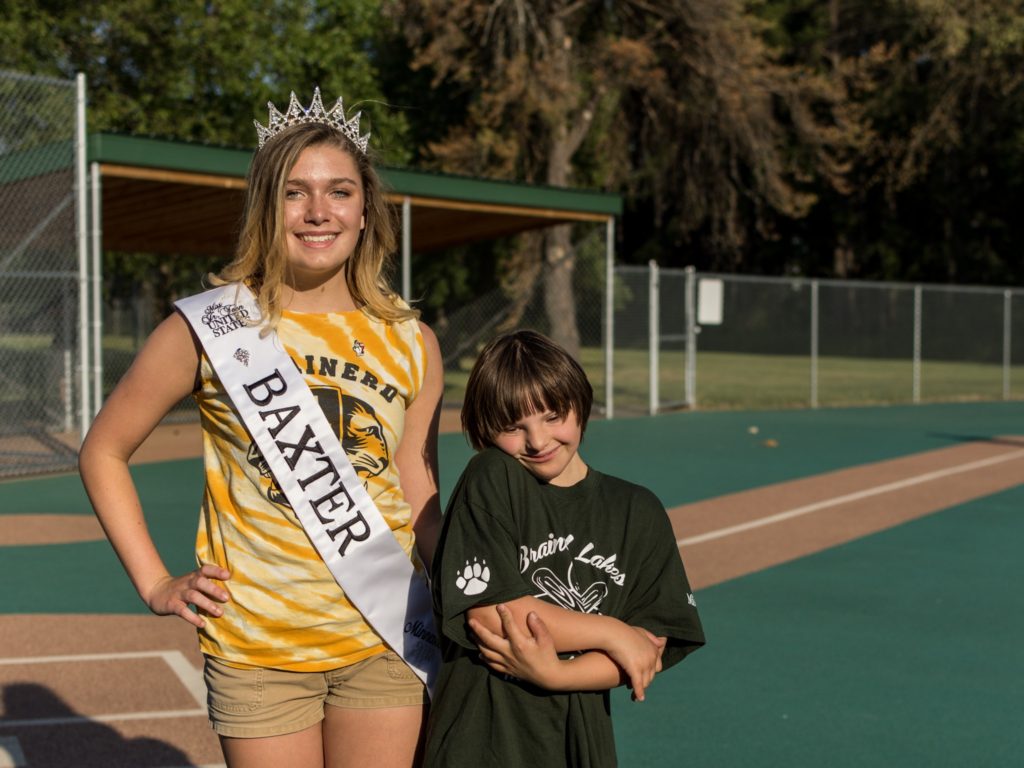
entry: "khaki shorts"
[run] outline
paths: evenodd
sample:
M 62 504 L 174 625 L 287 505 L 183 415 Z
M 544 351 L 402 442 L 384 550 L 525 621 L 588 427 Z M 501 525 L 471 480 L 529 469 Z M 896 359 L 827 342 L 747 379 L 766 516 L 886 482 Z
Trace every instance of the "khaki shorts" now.
M 266 737 L 296 732 L 314 725 L 324 719 L 324 704 L 345 708 L 380 708 L 425 705 L 428 700 L 424 684 L 396 653 L 388 651 L 348 666 L 324 672 L 294 672 L 265 668 L 234 668 L 208 656 L 205 661 L 204 676 L 207 688 L 209 718 L 214 731 L 223 736 L 242 738 Z

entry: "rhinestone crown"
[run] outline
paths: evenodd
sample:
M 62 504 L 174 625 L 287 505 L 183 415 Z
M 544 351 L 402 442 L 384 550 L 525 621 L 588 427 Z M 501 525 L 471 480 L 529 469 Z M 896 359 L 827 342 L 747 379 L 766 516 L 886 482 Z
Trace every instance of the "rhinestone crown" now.
M 313 99 L 308 109 L 301 106 L 294 92 L 291 93 L 288 109 L 283 115 L 272 102 L 268 102 L 269 114 L 269 121 L 266 127 L 255 121 L 258 139 L 257 152 L 272 137 L 294 125 L 317 122 L 326 124 L 343 134 L 365 155 L 367 152 L 370 133 L 360 137 L 359 128 L 360 113 L 347 120 L 344 113 L 343 100 L 339 97 L 334 106 L 329 110 L 324 109 L 319 87 L 315 87 Z

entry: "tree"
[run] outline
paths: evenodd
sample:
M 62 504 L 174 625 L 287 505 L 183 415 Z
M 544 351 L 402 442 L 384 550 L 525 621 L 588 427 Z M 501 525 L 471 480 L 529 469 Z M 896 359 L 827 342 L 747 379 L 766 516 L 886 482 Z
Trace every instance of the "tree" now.
M 344 94 L 348 109 L 382 100 L 372 53 L 382 27 L 374 0 L 221 0 L 199 3 L 188 0 L 105 0 L 83 3 L 10 0 L 0 12 L 0 67 L 33 73 L 69 77 L 80 71 L 88 75 L 90 130 L 104 130 L 247 147 L 253 146 L 252 117 L 265 114 L 267 100 L 286 103 L 291 89 L 308 101 L 313 85 L 319 84 L 326 98 Z M 387 144 L 389 159 L 404 160 L 409 151 L 400 139 L 405 130 L 403 115 L 379 108 L 372 114 L 375 129 L 391 139 Z
M 915 0 L 907 5 L 911 13 L 903 27 L 883 42 L 891 64 L 875 74 L 880 84 L 869 107 L 880 134 L 887 140 L 881 185 L 889 220 L 896 217 L 923 223 L 907 252 L 904 277 L 959 282 L 1011 282 L 1024 276 L 1017 253 L 1021 229 L 1013 200 L 1019 197 L 1024 159 L 1020 138 L 1024 133 L 1024 2 L 993 0 L 974 0 L 965 4 L 948 0 Z
M 842 161 L 832 150 L 843 134 L 830 111 L 834 99 L 826 81 L 776 63 L 760 36 L 761 26 L 738 2 L 703 3 L 680 0 L 600 2 L 500 0 L 392 0 L 388 6 L 416 53 L 412 65 L 434 71 L 434 83 L 458 84 L 467 98 L 465 111 L 444 140 L 430 145 L 429 162 L 446 170 L 520 179 L 559 186 L 586 184 L 648 197 L 654 222 L 682 239 L 704 228 L 711 244 L 735 264 L 745 238 L 744 222 L 751 217 L 766 231 L 772 214 L 803 215 L 815 197 L 800 184 L 800 177 L 824 172 L 838 184 Z M 547 231 L 543 248 L 546 302 L 553 336 L 574 352 L 579 344 L 571 287 L 576 258 L 568 225 Z M 794 151 L 794 134 L 806 141 Z M 524 273 L 536 263 L 525 257 Z
M 1024 277 L 1016 251 L 1023 232 L 1014 208 L 1024 174 L 1024 77 L 1021 73 L 1024 45 L 1024 2 L 915 0 L 831 1 L 826 5 L 805 0 L 772 0 L 769 4 L 778 43 L 801 65 L 842 81 L 848 108 L 859 114 L 862 140 L 848 175 L 852 194 L 843 200 L 824 191 L 806 220 L 786 224 L 790 240 L 804 243 L 808 258 L 802 265 L 813 273 L 813 252 L 835 248 L 833 274 L 884 279 L 1013 283 Z
M 393 17 L 399 19 L 417 54 L 414 66 L 431 68 L 436 73 L 435 85 L 449 79 L 473 92 L 465 121 L 453 126 L 445 140 L 429 147 L 435 164 L 445 170 L 518 179 L 564 187 L 574 182 L 572 160 L 590 129 L 598 104 L 607 90 L 601 66 L 597 66 L 595 81 L 588 84 L 583 73 L 600 58 L 592 39 L 581 45 L 576 24 L 584 17 L 582 4 L 561 1 L 537 3 L 516 2 L 488 4 L 468 1 L 392 2 Z M 572 286 L 574 258 L 569 225 L 553 227 L 544 238 L 543 257 L 546 267 L 545 295 L 552 336 L 576 354 L 580 348 Z M 520 253 L 521 271 L 537 272 L 528 253 Z
M 372 130 L 385 162 L 402 163 L 410 157 L 404 113 L 386 108 L 377 77 L 377 41 L 388 33 L 372 0 L 215 0 L 199 3 L 188 0 L 95 0 L 83 2 L 11 0 L 0 7 L 0 68 L 68 78 L 80 71 L 87 75 L 89 129 L 243 147 L 255 147 L 254 116 L 266 123 L 268 100 L 284 108 L 292 89 L 308 105 L 314 84 L 320 86 L 326 101 L 343 94 L 348 112 L 363 108 L 369 113 L 364 127 Z M 182 256 L 161 260 L 147 256 L 106 254 L 107 266 L 133 270 L 133 280 L 107 286 L 132 295 L 143 282 L 165 308 L 181 290 L 194 290 L 196 275 L 215 265 Z
M 663 4 L 672 10 L 654 18 L 647 13 L 644 46 L 659 64 L 659 70 L 643 74 L 641 87 L 633 88 L 622 111 L 621 134 L 608 136 L 609 142 L 636 146 L 627 188 L 658 234 L 645 245 L 657 254 L 690 252 L 687 262 L 715 270 L 771 271 L 775 267 L 762 259 L 762 244 L 777 238 L 779 223 L 804 217 L 824 191 L 847 192 L 846 177 L 861 129 L 856 113 L 846 108 L 844 87 L 824 75 L 787 58 L 788 51 L 773 44 L 770 23 L 739 2 Z M 747 4 L 760 11 L 760 3 Z

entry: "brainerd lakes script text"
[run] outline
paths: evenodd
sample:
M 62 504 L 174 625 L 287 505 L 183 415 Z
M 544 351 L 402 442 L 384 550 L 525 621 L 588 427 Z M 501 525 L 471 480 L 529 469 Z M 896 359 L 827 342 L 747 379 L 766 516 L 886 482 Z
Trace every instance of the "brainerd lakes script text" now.
M 538 562 L 558 552 L 566 552 L 576 539 L 572 534 L 556 537 L 554 533 L 549 533 L 547 540 L 542 542 L 533 548 L 524 545 L 520 545 L 519 562 L 521 572 L 525 573 L 532 563 Z M 608 574 L 612 582 L 620 586 L 624 584 L 627 577 L 626 573 L 620 570 L 617 564 L 617 554 L 612 554 L 607 556 L 594 553 L 595 544 L 589 542 L 574 556 L 574 560 L 594 567 Z

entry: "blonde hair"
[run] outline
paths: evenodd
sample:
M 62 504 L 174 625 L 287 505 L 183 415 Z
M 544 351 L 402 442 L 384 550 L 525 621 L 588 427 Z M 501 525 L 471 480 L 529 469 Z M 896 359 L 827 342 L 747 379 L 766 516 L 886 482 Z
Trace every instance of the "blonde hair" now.
M 494 439 L 507 427 L 528 414 L 550 410 L 563 420 L 572 411 L 579 422 L 581 433 L 585 431 L 593 403 L 593 389 L 580 364 L 563 348 L 544 335 L 530 330 L 520 330 L 503 335 L 490 342 L 479 355 L 468 378 L 461 413 L 462 428 L 473 448 L 480 450 L 493 444 Z
M 303 151 L 314 146 L 333 146 L 347 153 L 354 161 L 360 174 L 363 189 L 365 224 L 354 251 L 345 265 L 346 282 L 353 300 L 363 312 L 390 323 L 419 316 L 418 311 L 408 308 L 389 285 L 391 258 L 397 243 L 395 218 L 371 159 L 338 131 L 322 123 L 307 123 L 292 127 L 274 136 L 255 155 L 250 168 L 241 231 L 233 260 L 218 273 L 208 278 L 215 285 L 243 282 L 254 292 L 265 324 L 269 328 L 275 328 L 282 314 L 281 293 L 288 272 L 287 237 L 284 225 L 284 197 L 288 176 Z

